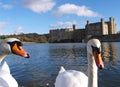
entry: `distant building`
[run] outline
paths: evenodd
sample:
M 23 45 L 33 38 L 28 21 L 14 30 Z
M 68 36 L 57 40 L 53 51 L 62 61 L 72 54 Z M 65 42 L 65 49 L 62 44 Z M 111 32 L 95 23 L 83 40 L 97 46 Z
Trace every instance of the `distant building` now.
M 100 22 L 93 23 L 89 23 L 91 22 L 87 21 L 87 25 L 86 23 L 85 28 L 81 29 L 76 29 L 77 27 L 74 23 L 72 28 L 68 28 L 60 29 L 50 30 L 50 42 L 61 42 L 63 41 L 68 42 L 72 42 L 70 41 L 75 42 L 80 42 L 86 39 L 87 38 L 91 37 L 92 36 L 96 36 L 100 35 L 98 36 L 102 35 L 100 36 L 105 35 L 115 34 L 117 33 L 116 30 L 116 26 L 115 19 L 111 17 L 110 16 L 109 21 L 105 22 L 103 18 L 102 17 Z
M 116 34 L 116 28 L 115 19 L 111 17 L 110 17 L 108 22 L 104 22 L 104 20 L 105 19 L 101 18 L 101 22 L 92 23 L 88 23 L 90 22 L 88 20 L 85 28 L 86 30 L 86 35 L 103 35 Z

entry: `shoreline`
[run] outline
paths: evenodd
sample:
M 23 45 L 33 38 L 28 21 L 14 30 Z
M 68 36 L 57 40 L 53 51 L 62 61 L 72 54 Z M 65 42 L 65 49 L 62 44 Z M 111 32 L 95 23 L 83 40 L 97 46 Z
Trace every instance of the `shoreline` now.
M 24 44 L 31 44 L 36 43 L 38 42 L 21 42 Z

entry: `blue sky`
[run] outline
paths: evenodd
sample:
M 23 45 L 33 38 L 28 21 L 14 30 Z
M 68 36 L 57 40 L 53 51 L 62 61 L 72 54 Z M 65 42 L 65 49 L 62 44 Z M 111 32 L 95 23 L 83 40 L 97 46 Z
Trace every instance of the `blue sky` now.
M 18 34 L 22 32 L 27 33 L 33 33 L 44 34 L 49 33 L 49 30 L 52 29 L 61 28 L 72 27 L 72 24 L 77 24 L 78 28 L 84 28 L 87 20 L 88 20 L 91 22 L 96 22 L 100 21 L 101 18 L 104 18 L 105 22 L 109 20 L 109 17 L 111 17 L 115 18 L 117 26 L 117 31 L 120 31 L 120 10 L 119 12 L 120 4 L 120 0 L 0 0 L 0 35 L 3 34 Z

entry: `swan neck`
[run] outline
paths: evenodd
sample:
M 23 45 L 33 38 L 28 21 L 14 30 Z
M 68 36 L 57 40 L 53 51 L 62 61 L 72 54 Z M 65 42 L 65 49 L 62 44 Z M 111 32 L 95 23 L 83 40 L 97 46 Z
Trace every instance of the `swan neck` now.
M 98 71 L 97 73 L 97 68 L 93 55 L 88 54 L 88 87 L 98 87 L 98 81 L 97 83 L 98 80 L 97 75 Z
M 7 55 L 0 55 L 0 65 L 1 63 L 6 56 Z

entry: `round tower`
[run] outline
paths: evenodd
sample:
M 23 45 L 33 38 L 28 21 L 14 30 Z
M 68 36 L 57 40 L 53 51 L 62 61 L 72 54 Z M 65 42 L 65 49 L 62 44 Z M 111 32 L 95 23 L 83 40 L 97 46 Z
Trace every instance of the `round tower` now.
M 116 30 L 116 25 L 114 17 L 113 20 L 113 33 L 116 34 L 117 33 Z
M 101 35 L 104 35 L 104 18 L 101 18 Z
M 109 19 L 109 31 L 108 29 L 109 33 L 109 34 L 113 34 L 113 30 L 114 26 L 113 19 L 111 16 Z

